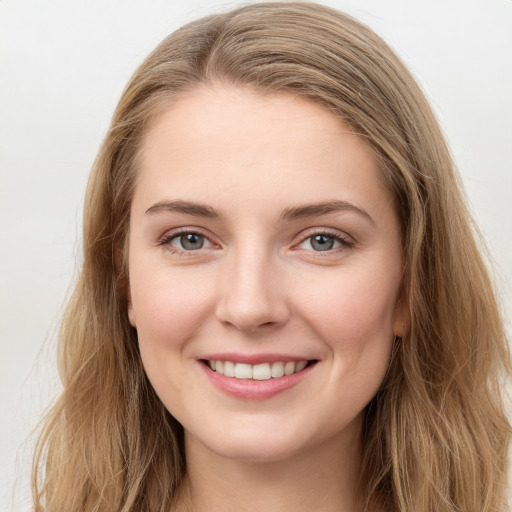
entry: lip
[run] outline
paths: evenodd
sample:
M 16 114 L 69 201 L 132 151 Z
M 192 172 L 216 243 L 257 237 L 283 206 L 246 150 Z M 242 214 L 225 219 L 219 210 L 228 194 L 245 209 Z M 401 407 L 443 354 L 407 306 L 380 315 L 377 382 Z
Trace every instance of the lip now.
M 265 363 L 284 362 L 282 363 L 291 362 L 297 362 L 305 360 L 312 360 L 315 358 L 311 358 L 302 356 L 294 356 L 283 354 L 276 354 L 272 353 L 264 354 L 252 354 L 226 353 L 212 353 L 199 358 L 203 360 L 218 361 L 230 361 L 236 363 L 241 363 L 255 365 Z
M 295 386 L 308 376 L 317 363 L 308 366 L 299 372 L 291 375 L 265 380 L 239 379 L 231 377 L 227 377 L 211 370 L 201 359 L 198 363 L 201 369 L 213 385 L 222 392 L 230 396 L 241 399 L 250 400 L 262 400 L 271 398 Z M 249 364 L 260 364 L 263 362 L 274 362 L 281 361 L 283 362 L 304 360 L 304 358 L 296 358 L 288 356 L 277 356 L 277 359 L 271 360 L 266 356 L 262 359 L 263 356 L 245 356 L 240 359 L 234 358 L 232 353 L 222 359 L 221 354 L 216 354 L 211 356 L 211 360 L 217 360 L 239 362 Z

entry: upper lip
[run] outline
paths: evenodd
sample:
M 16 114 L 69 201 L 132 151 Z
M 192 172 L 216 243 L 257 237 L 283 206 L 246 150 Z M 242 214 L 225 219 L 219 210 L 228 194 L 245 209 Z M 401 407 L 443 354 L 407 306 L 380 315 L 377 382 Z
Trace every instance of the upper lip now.
M 263 363 L 284 362 L 290 362 L 309 361 L 314 359 L 309 357 L 308 357 L 285 354 L 270 353 L 252 354 L 228 353 L 212 353 L 199 358 L 203 360 L 214 361 L 230 361 L 234 363 L 242 363 L 254 365 Z

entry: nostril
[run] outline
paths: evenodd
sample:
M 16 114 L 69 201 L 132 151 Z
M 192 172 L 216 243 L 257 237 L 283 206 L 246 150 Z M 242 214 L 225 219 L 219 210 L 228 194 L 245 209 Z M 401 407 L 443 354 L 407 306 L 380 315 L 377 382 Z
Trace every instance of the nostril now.
M 258 275 L 256 271 L 250 273 L 246 270 L 243 276 L 231 283 L 231 288 L 224 291 L 216 307 L 216 317 L 223 325 L 236 327 L 240 331 L 253 334 L 259 331 L 267 332 L 272 328 L 284 325 L 288 320 L 290 316 L 288 305 L 279 291 L 275 282 Z M 229 281 L 226 286 L 230 285 Z

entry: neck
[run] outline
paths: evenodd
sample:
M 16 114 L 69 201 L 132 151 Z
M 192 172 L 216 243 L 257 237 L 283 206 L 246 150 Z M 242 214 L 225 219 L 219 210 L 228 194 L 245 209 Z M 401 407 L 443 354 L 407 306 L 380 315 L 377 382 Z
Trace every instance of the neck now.
M 335 438 L 307 450 L 278 461 L 253 462 L 229 459 L 212 452 L 190 434 L 185 434 L 185 447 L 187 462 L 187 474 L 181 498 L 178 503 L 177 511 L 209 512 L 213 510 L 221 510 L 225 512 L 261 512 L 295 512 L 317 510 L 323 512 L 354 512 L 361 509 L 358 497 L 360 478 L 361 462 L 359 429 L 355 428 L 351 435 L 344 435 L 343 439 Z

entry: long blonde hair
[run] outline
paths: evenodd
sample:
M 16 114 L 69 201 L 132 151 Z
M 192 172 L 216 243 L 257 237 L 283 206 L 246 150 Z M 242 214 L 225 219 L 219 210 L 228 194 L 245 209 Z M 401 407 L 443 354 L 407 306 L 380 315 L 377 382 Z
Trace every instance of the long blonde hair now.
M 506 469 L 510 427 L 502 404 L 501 378 L 509 372 L 509 356 L 503 324 L 454 165 L 430 106 L 414 80 L 389 47 L 365 25 L 331 8 L 301 2 L 255 4 L 192 22 L 166 38 L 134 74 L 120 101 L 92 171 L 84 206 L 84 263 L 60 330 L 59 367 L 64 390 L 46 419 L 34 462 L 33 480 L 35 511 L 169 512 L 186 470 L 181 426 L 162 405 L 145 376 L 138 350 L 136 331 L 128 323 L 124 282 L 124 258 L 139 145 L 146 126 L 161 109 L 198 85 L 221 81 L 266 92 L 292 92 L 324 105 L 350 125 L 373 149 L 392 193 L 403 231 L 404 275 L 403 292 L 409 306 L 410 326 L 404 338 L 396 342 L 388 376 L 380 391 L 366 409 L 363 437 L 364 466 L 363 485 L 368 508 L 406 512 L 501 512 L 505 510 Z

